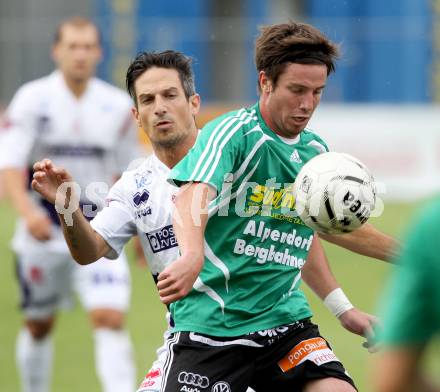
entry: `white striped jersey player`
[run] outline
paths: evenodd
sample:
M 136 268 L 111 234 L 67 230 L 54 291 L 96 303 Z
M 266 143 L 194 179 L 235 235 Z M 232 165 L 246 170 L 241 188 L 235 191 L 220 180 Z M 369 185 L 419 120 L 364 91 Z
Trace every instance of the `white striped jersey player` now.
M 137 130 L 131 114 L 132 102 L 126 93 L 97 78 L 90 79 L 83 95 L 78 99 L 67 86 L 61 71 L 55 71 L 47 76 L 25 84 L 16 93 L 7 110 L 4 123 L 0 130 L 0 169 L 17 168 L 31 172 L 33 163 L 44 158 L 51 158 L 56 165 L 65 167 L 81 187 L 81 202 L 90 205 L 90 213 L 96 213 L 97 205 L 101 204 L 116 175 L 121 173 L 133 159 L 139 157 Z M 86 308 L 109 307 L 124 310 L 128 307 L 130 290 L 128 268 L 124 257 L 117 263 L 101 260 L 87 267 L 79 268 L 72 261 L 60 227 L 58 218 L 53 206 L 46 202 L 35 192 L 28 191 L 38 207 L 44 210 L 52 220 L 52 239 L 44 242 L 38 241 L 31 235 L 23 221 L 19 220 L 13 240 L 13 248 L 18 257 L 18 269 L 23 290 L 22 305 L 27 316 L 34 319 L 44 318 L 52 314 L 58 306 L 68 300 L 72 288 L 76 288 Z M 101 282 L 112 282 L 109 293 Z
M 91 222 L 92 227 L 105 239 L 112 249 L 106 257 L 116 257 L 124 245 L 133 235 L 138 234 L 151 272 L 155 278 L 168 265 L 178 257 L 178 246 L 174 233 L 172 223 L 173 200 L 178 188 L 171 185 L 166 180 L 171 170 L 154 155 L 150 155 L 140 166 L 133 170 L 125 172 L 116 184 L 110 190 L 107 200 L 107 206 L 103 208 Z M 163 367 L 167 353 L 167 348 L 165 344 L 157 350 L 157 357 L 140 386 L 137 392 L 159 392 L 162 384 Z M 168 331 L 164 335 L 164 341 L 166 342 Z

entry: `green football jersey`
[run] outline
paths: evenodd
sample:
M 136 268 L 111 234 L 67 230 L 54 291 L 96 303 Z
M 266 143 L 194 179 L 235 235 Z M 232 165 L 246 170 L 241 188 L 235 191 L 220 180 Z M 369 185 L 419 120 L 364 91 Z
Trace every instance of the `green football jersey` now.
M 429 207 L 425 207 L 424 211 L 417 221 L 413 221 L 402 250 L 401 254 L 396 261 L 398 265 L 392 277 L 391 284 L 384 297 L 384 303 L 382 311 L 383 329 L 380 335 L 385 345 L 394 346 L 423 345 L 435 335 L 440 333 L 440 247 L 439 243 L 440 233 L 440 199 L 436 199 Z
M 228 113 L 207 124 L 201 132 L 194 146 L 187 155 L 171 172 L 169 179 L 178 185 L 192 181 L 206 183 L 217 189 L 217 198 L 210 203 L 208 221 L 205 233 L 205 263 L 192 291 L 184 298 L 170 305 L 175 325 L 174 331 L 191 331 L 217 336 L 237 336 L 256 331 L 272 328 L 312 316 L 311 311 L 303 293 L 299 289 L 302 268 L 306 260 L 313 238 L 313 231 L 304 224 L 295 212 L 295 200 L 293 192 L 293 183 L 301 167 L 309 160 L 327 149 L 326 145 L 315 133 L 305 130 L 294 140 L 283 140 L 265 125 L 257 104 L 251 107 Z

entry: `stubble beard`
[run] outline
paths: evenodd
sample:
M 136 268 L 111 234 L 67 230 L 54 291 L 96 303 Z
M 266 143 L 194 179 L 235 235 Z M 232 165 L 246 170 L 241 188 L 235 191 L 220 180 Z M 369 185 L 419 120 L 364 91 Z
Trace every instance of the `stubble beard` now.
M 158 147 L 162 149 L 171 149 L 179 146 L 185 138 L 187 136 L 184 134 L 175 134 L 177 135 L 172 135 L 163 139 L 158 139 L 154 141 L 154 144 Z

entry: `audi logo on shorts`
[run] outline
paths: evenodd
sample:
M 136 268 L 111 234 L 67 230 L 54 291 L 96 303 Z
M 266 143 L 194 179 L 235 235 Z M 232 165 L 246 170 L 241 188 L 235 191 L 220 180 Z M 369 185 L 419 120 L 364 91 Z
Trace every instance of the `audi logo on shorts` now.
M 209 381 L 208 377 L 193 373 L 189 372 L 180 372 L 179 376 L 178 377 L 178 382 L 191 385 L 202 388 L 207 388 L 209 385 Z

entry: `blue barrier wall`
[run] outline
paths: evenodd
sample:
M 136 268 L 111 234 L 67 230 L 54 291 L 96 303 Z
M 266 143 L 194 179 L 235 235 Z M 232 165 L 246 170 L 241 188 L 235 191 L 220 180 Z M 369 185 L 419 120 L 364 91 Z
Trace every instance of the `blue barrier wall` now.
M 341 44 L 343 57 L 339 60 L 337 73 L 332 79 L 326 92 L 328 100 L 341 101 L 380 102 L 426 102 L 432 100 L 431 80 L 432 76 L 433 40 L 433 18 L 430 0 L 349 0 L 334 0 L 330 1 L 308 0 L 306 10 L 310 22 L 327 33 L 332 38 Z
M 219 47 L 218 13 L 212 18 L 219 7 L 215 0 L 170 0 L 164 1 L 142 0 L 95 0 L 95 14 L 104 34 L 105 60 L 99 70 L 99 75 L 122 85 L 126 68 L 135 53 L 141 50 L 162 50 L 170 48 L 180 50 L 193 57 L 197 87 L 204 101 L 218 100 L 253 101 L 256 97 L 256 74 L 253 59 L 253 46 L 259 25 L 290 18 L 308 21 L 322 30 L 333 40 L 341 44 L 342 57 L 338 62 L 336 74 L 331 76 L 324 97 L 325 101 L 342 102 L 383 102 L 387 103 L 408 102 L 431 102 L 435 95 L 435 71 L 434 13 L 431 0 L 333 0 L 329 1 L 309 0 L 303 2 L 304 15 L 273 15 L 273 3 L 268 0 L 239 0 L 232 13 L 223 17 L 239 18 L 239 24 L 224 25 L 225 37 L 231 34 L 231 26 L 238 27 L 229 50 L 225 50 L 224 56 L 218 54 L 217 47 L 225 48 L 226 37 Z M 242 46 L 244 52 L 239 55 Z M 214 30 L 214 19 L 217 23 Z

